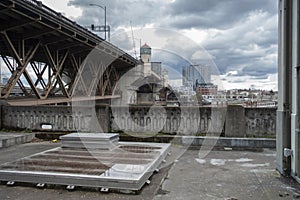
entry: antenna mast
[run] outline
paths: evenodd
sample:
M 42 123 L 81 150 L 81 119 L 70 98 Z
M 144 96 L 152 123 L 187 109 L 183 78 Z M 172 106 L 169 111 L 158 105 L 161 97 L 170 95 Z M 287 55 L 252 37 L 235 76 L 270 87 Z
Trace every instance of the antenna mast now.
M 137 59 L 138 57 L 137 56 L 135 44 L 134 35 L 132 26 L 132 22 L 130 21 L 131 30 L 132 34 L 133 45 L 135 58 Z

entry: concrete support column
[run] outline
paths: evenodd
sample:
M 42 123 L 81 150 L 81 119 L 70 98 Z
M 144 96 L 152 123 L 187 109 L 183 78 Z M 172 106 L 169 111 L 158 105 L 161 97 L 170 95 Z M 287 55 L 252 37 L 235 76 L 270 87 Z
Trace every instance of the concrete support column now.
M 277 151 L 276 164 L 278 170 L 283 174 L 289 174 L 291 167 L 290 162 L 290 158 L 285 158 L 283 154 L 285 148 L 291 148 L 291 108 L 292 80 L 292 61 L 291 57 L 292 51 L 292 0 L 279 0 L 279 20 L 278 18 L 279 26 L 278 65 L 278 89 L 279 93 L 278 98 L 278 102 L 276 134 L 277 139 L 276 146 Z
M 300 92 L 300 59 L 299 55 L 300 43 L 300 24 L 299 26 L 300 21 L 299 2 L 298 0 L 293 0 L 292 11 L 292 96 L 292 104 L 291 127 L 291 148 L 293 152 L 291 159 L 291 176 L 299 176 L 299 160 L 298 162 L 299 154 L 299 145 L 300 123 L 299 116 L 300 100 L 299 96 Z

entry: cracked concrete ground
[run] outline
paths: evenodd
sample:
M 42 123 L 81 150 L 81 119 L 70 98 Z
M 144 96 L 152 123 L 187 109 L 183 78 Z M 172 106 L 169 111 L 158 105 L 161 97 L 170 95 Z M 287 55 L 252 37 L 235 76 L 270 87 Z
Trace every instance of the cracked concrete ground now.
M 88 200 L 95 199 L 153 199 L 157 200 L 172 199 L 202 199 L 206 200 L 215 199 L 232 199 L 260 199 L 264 200 L 289 199 L 300 199 L 300 189 L 299 184 L 292 180 L 281 177 L 275 169 L 275 150 L 266 149 L 261 152 L 237 151 L 212 151 L 205 157 L 199 157 L 199 150 L 185 150 L 178 146 L 173 145 L 172 150 L 172 154 L 168 157 L 166 165 L 168 167 L 161 168 L 160 172 L 152 176 L 150 185 L 146 185 L 138 194 L 102 193 L 94 189 L 79 188 L 71 192 L 65 190 L 65 187 L 49 186 L 43 189 L 34 188 L 33 185 L 16 184 L 16 186 L 8 187 L 4 182 L 0 186 L 0 200 L 11 199 L 29 200 L 34 199 L 84 199 Z M 59 143 L 41 142 L 37 142 L 0 149 L 0 164 L 12 161 L 39 152 L 59 146 Z
M 160 190 L 164 194 L 156 195 L 155 200 L 176 199 L 187 199 L 191 200 L 196 199 L 214 200 L 235 199 L 248 200 L 259 199 L 264 200 L 287 199 L 300 199 L 300 195 L 299 184 L 292 180 L 283 178 L 275 169 L 275 150 L 264 149 L 263 152 L 235 151 L 211 151 L 205 158 L 199 158 L 199 151 L 188 150 L 173 166 L 169 171 L 167 177 L 163 183 Z

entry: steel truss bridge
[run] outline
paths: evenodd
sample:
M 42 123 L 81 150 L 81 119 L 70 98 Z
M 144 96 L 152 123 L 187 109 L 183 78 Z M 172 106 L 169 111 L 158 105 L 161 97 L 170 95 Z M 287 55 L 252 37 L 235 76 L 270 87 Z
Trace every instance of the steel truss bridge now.
M 5 100 L 13 105 L 29 105 L 62 103 L 72 101 L 72 97 L 76 96 L 78 100 L 99 99 L 107 99 L 114 98 L 112 93 L 116 83 L 121 76 L 136 65 L 137 60 L 117 47 L 104 40 L 86 29 L 44 5 L 40 2 L 35 0 L 0 0 L 0 54 L 5 65 L 10 72 L 10 76 L 7 81 L 1 88 L 1 93 L 0 98 Z M 88 56 L 92 54 L 100 60 L 99 64 L 85 64 Z M 16 97 L 14 91 L 17 87 L 22 93 L 21 97 Z M 87 66 L 84 68 L 80 67 L 83 65 Z

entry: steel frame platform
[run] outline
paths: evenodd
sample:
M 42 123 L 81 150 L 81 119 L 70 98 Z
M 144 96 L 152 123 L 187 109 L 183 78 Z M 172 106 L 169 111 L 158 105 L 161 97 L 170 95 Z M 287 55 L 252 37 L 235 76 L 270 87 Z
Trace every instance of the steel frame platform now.
M 112 149 L 96 149 L 74 148 L 59 147 L 23 158 L 16 161 L 4 164 L 0 166 L 0 181 L 33 183 L 36 184 L 48 184 L 72 186 L 95 187 L 105 189 L 127 190 L 136 191 L 140 190 L 150 177 L 163 161 L 169 152 L 170 144 L 155 143 L 120 142 Z

